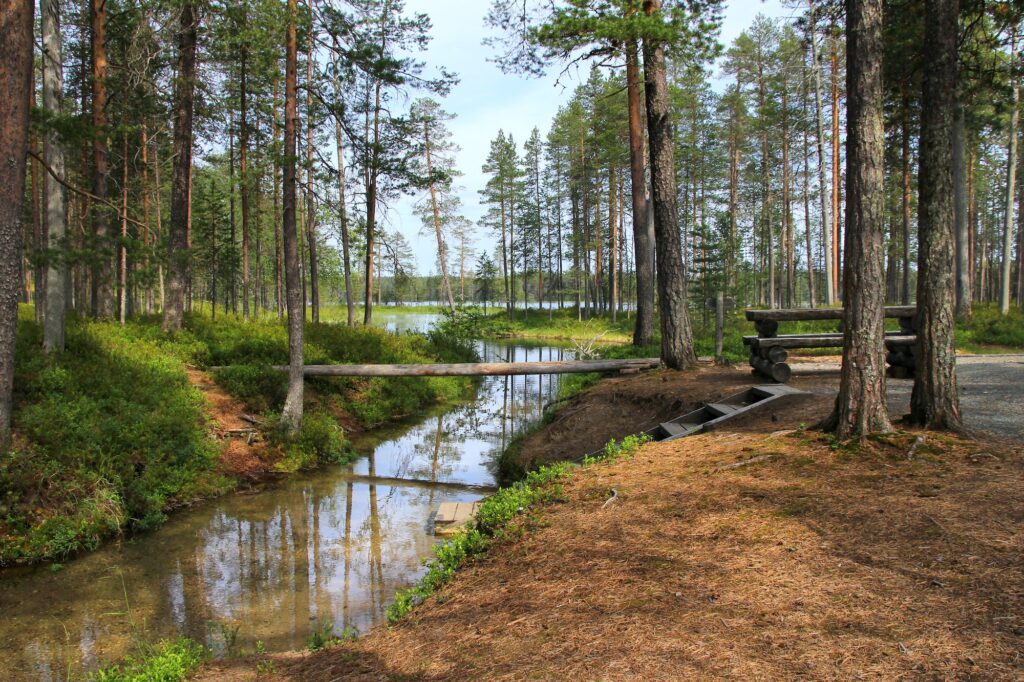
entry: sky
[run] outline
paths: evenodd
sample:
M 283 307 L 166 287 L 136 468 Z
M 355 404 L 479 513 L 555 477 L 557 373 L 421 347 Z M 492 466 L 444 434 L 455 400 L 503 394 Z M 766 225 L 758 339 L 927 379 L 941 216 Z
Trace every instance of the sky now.
M 465 216 L 475 222 L 484 214 L 478 192 L 488 179 L 481 169 L 489 150 L 490 142 L 501 128 L 519 144 L 526 140 L 535 126 L 539 128 L 543 139 L 558 108 L 569 99 L 580 79 L 586 79 L 589 66 L 585 65 L 558 78 L 561 67 L 552 69 L 550 74 L 542 78 L 505 75 L 489 60 L 494 50 L 481 44 L 482 40 L 493 32 L 483 24 L 489 0 L 407 0 L 407 11 L 428 13 L 433 23 L 432 40 L 429 48 L 417 56 L 426 62 L 428 71 L 440 65 L 459 74 L 460 82 L 442 102 L 442 107 L 457 117 L 449 123 L 453 141 L 462 148 L 456 157 L 456 166 L 464 175 L 459 180 Z M 421 234 L 421 220 L 412 213 L 414 203 L 424 197 L 414 196 L 400 199 L 388 210 L 386 230 L 400 230 L 412 246 L 417 259 L 417 271 L 421 274 L 436 273 L 436 240 L 432 234 Z M 780 0 L 726 0 L 720 41 L 727 46 L 748 26 L 759 12 L 776 19 L 794 16 L 794 10 L 785 8 Z M 496 241 L 487 229 L 477 227 L 476 250 L 492 250 Z

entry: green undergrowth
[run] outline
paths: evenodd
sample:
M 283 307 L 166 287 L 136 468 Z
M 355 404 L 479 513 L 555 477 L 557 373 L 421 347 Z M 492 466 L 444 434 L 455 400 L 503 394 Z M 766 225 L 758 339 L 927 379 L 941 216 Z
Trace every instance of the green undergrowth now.
M 200 365 L 220 368 L 214 372 L 215 381 L 256 412 L 272 412 L 281 410 L 287 390 L 287 376 L 272 366 L 288 364 L 287 329 L 276 321 L 244 323 L 233 318 L 213 320 L 205 317 L 191 317 L 183 334 L 198 342 L 200 350 L 195 359 Z M 343 411 L 355 417 L 363 428 L 369 428 L 417 411 L 427 404 L 454 399 L 464 396 L 470 382 L 458 377 L 415 378 L 312 377 L 307 380 L 308 402 L 318 405 L 328 413 Z M 415 363 L 472 361 L 476 355 L 469 343 L 440 333 L 395 335 L 374 327 L 352 327 L 323 323 L 306 327 L 304 358 L 305 364 Z
M 285 375 L 271 366 L 287 363 L 287 331 L 279 321 L 244 322 L 231 316 L 188 315 L 183 331 L 173 335 L 162 333 L 157 316 L 137 318 L 126 324 L 69 319 L 65 352 L 49 355 L 41 351 L 41 332 L 28 305 L 19 310 L 15 376 L 14 445 L 0 460 L 0 565 L 62 559 L 98 547 L 104 538 L 125 530 L 146 530 L 162 524 L 169 510 L 233 489 L 237 482 L 218 472 L 222 443 L 210 437 L 205 396 L 187 380 L 186 367 L 231 366 L 212 372 L 216 382 L 263 419 L 269 459 L 280 472 L 291 472 L 329 462 L 346 462 L 355 455 L 338 420 L 367 428 L 420 410 L 430 404 L 463 397 L 470 383 L 460 378 L 355 379 L 329 378 L 308 380 L 304 422 L 298 433 L 287 436 L 274 427 L 285 396 Z M 476 356 L 468 342 L 438 333 L 392 335 L 378 329 L 322 325 L 307 325 L 306 363 L 408 363 L 467 360 Z
M 1000 351 L 1019 352 L 1024 350 L 1024 310 L 1018 307 L 1012 307 L 1007 315 L 1001 315 L 997 304 L 974 304 L 971 318 L 961 318 L 957 320 L 957 347 L 973 352 Z
M 188 678 L 208 656 L 208 651 L 201 645 L 187 638 L 179 638 L 174 640 L 160 642 L 152 645 L 140 644 L 141 651 L 119 663 L 90 674 L 87 679 L 91 682 L 178 682 Z
M 450 582 L 459 568 L 483 554 L 497 541 L 517 539 L 524 530 L 523 525 L 515 522 L 517 518 L 529 513 L 541 506 L 565 501 L 562 484 L 571 477 L 575 466 L 566 461 L 540 467 L 526 474 L 525 478 L 501 489 L 483 501 L 471 526 L 434 548 L 434 558 L 426 562 L 426 573 L 414 587 L 397 592 L 386 613 L 388 623 L 394 625 L 441 587 Z M 631 455 L 649 439 L 645 436 L 629 436 L 619 443 L 613 440 L 608 443 L 600 455 L 585 458 L 583 466 L 591 466 L 604 461 L 611 461 Z
M 19 320 L 15 375 L 14 446 L 0 462 L 0 565 L 60 558 L 97 547 L 103 538 L 126 528 L 143 530 L 161 524 L 168 509 L 227 489 L 232 484 L 217 473 L 218 445 L 207 434 L 204 397 L 188 383 L 180 354 L 170 353 L 159 340 L 141 338 L 113 323 L 70 322 L 67 329 L 67 352 L 47 357 L 41 350 L 41 329 L 31 320 L 31 309 Z

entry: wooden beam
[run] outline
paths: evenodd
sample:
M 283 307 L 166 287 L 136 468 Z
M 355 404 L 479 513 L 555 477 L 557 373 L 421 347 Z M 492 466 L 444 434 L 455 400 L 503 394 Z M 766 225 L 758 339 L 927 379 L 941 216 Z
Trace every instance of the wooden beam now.
M 797 309 L 756 310 L 746 310 L 745 314 L 748 321 L 761 321 L 766 320 L 783 321 L 838 320 L 843 318 L 843 308 L 799 308 Z M 916 306 L 885 306 L 885 318 L 913 318 L 916 314 Z
M 764 338 L 752 336 L 743 336 L 743 342 L 755 349 L 774 347 L 780 347 L 789 349 L 802 348 L 818 348 L 841 347 L 843 343 L 843 334 L 835 333 L 834 334 L 802 335 L 793 335 L 770 338 Z M 895 335 L 887 334 L 885 338 L 885 346 L 906 345 L 913 345 L 916 341 L 916 335 Z
M 641 359 L 560 361 L 542 362 L 424 364 L 362 364 L 304 365 L 304 376 L 422 377 L 439 376 L 495 376 L 580 373 L 654 368 L 660 365 L 660 358 L 645 358 Z M 287 371 L 287 366 L 274 366 L 276 370 Z

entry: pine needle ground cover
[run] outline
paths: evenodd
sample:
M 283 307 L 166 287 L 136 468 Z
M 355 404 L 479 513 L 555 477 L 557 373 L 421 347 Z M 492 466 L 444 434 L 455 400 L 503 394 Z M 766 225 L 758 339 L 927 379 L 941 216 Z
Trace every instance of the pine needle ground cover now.
M 274 432 L 275 416 L 283 401 L 285 377 L 270 366 L 287 362 L 287 334 L 278 322 L 243 322 L 235 318 L 188 317 L 186 329 L 171 338 L 160 331 L 158 318 L 141 319 L 126 324 L 74 321 L 68 327 L 66 352 L 52 357 L 41 352 L 41 331 L 26 306 L 19 322 L 15 391 L 15 448 L 0 461 L 0 565 L 62 559 L 95 548 L 107 537 L 125 530 L 145 530 L 161 524 L 169 511 L 234 488 L 238 481 L 228 456 L 237 456 L 237 440 L 219 438 L 217 402 L 195 374 L 211 375 L 233 415 L 244 409 L 259 417 L 266 445 L 260 449 L 265 471 L 289 472 L 352 457 L 345 432 L 368 428 L 437 402 L 462 397 L 470 384 L 453 378 L 383 380 L 367 379 L 329 379 L 308 381 L 305 427 L 295 437 L 285 438 Z M 308 326 L 307 363 L 448 361 L 471 358 L 472 352 L 465 344 L 435 335 L 391 335 L 374 328 L 352 329 L 325 324 Z M 215 364 L 231 367 L 220 371 L 202 372 Z
M 741 679 L 951 678 L 1012 679 L 1021 675 L 1019 614 L 1024 587 L 1020 510 L 1024 507 L 1024 451 L 1018 446 L 995 447 L 933 435 L 907 459 L 914 434 L 903 434 L 845 447 L 800 429 L 780 432 L 720 432 L 642 447 L 634 456 L 582 469 L 560 483 L 560 498 L 522 516 L 517 532 L 494 544 L 393 627 L 374 630 L 358 642 L 314 654 L 298 653 L 273 657 L 275 680 L 390 679 L 499 680 L 614 679 L 618 680 Z M 253 672 L 252 660 L 219 665 L 198 679 L 239 680 Z

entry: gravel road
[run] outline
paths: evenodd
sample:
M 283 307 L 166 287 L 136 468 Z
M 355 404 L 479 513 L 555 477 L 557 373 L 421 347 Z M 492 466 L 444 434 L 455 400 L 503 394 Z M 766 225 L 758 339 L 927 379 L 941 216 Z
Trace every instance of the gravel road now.
M 957 368 L 958 381 L 961 395 L 961 408 L 965 425 L 971 430 L 991 433 L 1018 442 L 1024 441 L 1024 354 L 1008 355 L 975 355 L 958 357 Z M 890 411 L 894 414 L 904 414 L 908 412 L 913 380 L 891 380 L 887 382 Z M 837 362 L 797 362 L 792 365 L 794 375 L 839 371 Z

